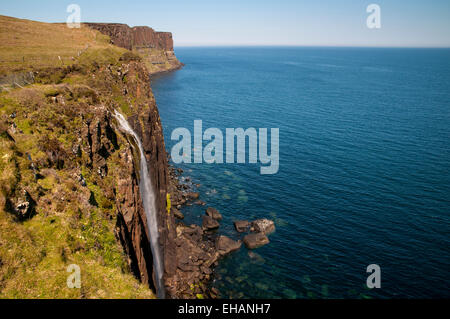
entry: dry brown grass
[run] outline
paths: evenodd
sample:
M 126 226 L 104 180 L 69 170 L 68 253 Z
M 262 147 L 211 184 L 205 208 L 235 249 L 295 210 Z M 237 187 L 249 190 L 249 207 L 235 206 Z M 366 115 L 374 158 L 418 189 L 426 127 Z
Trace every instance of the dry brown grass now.
M 37 69 L 48 67 L 54 67 L 71 65 L 78 56 L 78 54 L 87 48 L 105 48 L 110 47 L 109 42 L 109 38 L 96 31 L 90 29 L 84 26 L 78 29 L 70 29 L 64 24 L 52 24 L 19 19 L 0 15 L 0 74 Z

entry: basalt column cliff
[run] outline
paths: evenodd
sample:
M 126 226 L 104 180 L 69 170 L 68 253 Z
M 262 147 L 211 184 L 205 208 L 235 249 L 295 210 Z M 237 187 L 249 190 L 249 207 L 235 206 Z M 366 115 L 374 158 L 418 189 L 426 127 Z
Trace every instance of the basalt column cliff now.
M 145 26 L 138 26 L 131 28 L 127 25 L 123 24 L 97 23 L 86 23 L 86 25 L 110 37 L 112 44 L 139 53 L 143 58 L 151 74 L 179 69 L 182 65 L 177 59 L 174 53 L 173 40 L 171 32 L 155 32 L 152 28 Z

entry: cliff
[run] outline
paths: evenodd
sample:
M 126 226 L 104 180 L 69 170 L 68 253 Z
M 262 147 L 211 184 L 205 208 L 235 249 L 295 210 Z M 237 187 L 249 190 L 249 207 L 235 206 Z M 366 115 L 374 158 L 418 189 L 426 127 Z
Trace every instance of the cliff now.
M 85 25 L 102 33 L 110 37 L 112 44 L 124 48 L 128 50 L 137 52 L 144 57 L 144 61 L 151 73 L 157 73 L 171 71 L 179 68 L 183 65 L 177 59 L 174 53 L 173 40 L 171 32 L 156 32 L 152 28 L 145 26 L 139 26 L 131 28 L 127 25 L 123 24 L 109 23 L 85 23 Z
M 231 251 L 229 242 L 212 238 L 197 225 L 187 226 L 175 221 L 176 208 L 197 197 L 177 182 L 177 176 L 168 165 L 161 123 L 150 83 L 150 72 L 141 54 L 110 44 L 110 38 L 85 26 L 80 29 L 68 29 L 64 25 L 40 23 L 0 16 L 0 39 L 4 45 L 0 51 L 2 78 L 0 100 L 0 297 L 29 298 L 154 298 L 155 282 L 147 222 L 139 190 L 139 157 L 135 140 L 121 131 L 112 114 L 117 111 L 123 114 L 142 141 L 148 169 L 155 190 L 159 238 L 164 264 L 164 282 L 168 297 L 202 298 L 215 295 L 204 285 L 212 276 L 212 268 L 220 257 Z M 161 51 L 173 47 L 170 37 L 144 29 L 133 36 L 133 42 L 148 45 L 155 38 Z M 81 269 L 81 289 L 67 288 L 67 267 L 74 264 Z M 120 34 L 129 29 L 120 27 Z M 125 41 L 126 36 L 117 38 Z
M 155 32 L 152 28 L 145 26 L 139 26 L 131 28 L 127 24 L 107 23 L 84 23 L 89 27 L 99 31 L 104 34 L 108 35 L 111 39 L 111 43 L 117 46 L 130 50 L 136 47 L 146 47 L 160 49 L 166 51 L 173 51 L 173 43 L 172 34 L 169 32 Z

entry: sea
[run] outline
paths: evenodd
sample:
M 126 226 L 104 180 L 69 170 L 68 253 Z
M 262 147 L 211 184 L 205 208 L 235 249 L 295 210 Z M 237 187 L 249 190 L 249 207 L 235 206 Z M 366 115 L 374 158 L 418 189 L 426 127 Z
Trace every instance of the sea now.
M 268 236 L 270 244 L 250 251 L 245 246 L 221 260 L 211 284 L 225 298 L 450 298 L 450 49 L 291 47 L 179 47 L 174 50 L 184 69 L 152 78 L 152 87 L 160 113 L 168 153 L 181 140 L 171 139 L 173 130 L 184 127 L 194 135 L 194 120 L 202 120 L 203 129 L 216 128 L 225 133 L 227 128 L 279 128 L 279 168 L 276 174 L 261 175 L 261 163 L 176 163 L 198 187 L 200 199 L 219 210 L 223 216 L 218 232 L 239 241 L 245 235 L 235 232 L 233 221 L 266 218 L 275 221 L 276 231 Z M 206 206 L 194 205 L 182 208 L 186 223 L 200 224 Z M 379 265 L 379 288 L 368 288 L 367 279 L 373 273 L 367 271 L 369 265 Z

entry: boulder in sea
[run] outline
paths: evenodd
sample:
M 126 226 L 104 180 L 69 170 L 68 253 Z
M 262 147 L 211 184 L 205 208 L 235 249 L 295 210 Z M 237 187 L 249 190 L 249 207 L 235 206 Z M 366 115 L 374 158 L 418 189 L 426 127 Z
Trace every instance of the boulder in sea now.
M 265 245 L 269 243 L 269 239 L 262 233 L 255 233 L 247 235 L 246 235 L 243 240 L 245 245 L 249 249 L 255 249 Z
M 206 230 L 211 230 L 219 228 L 220 225 L 216 220 L 209 216 L 205 215 L 204 215 L 202 219 L 202 227 Z
M 275 226 L 274 222 L 268 219 L 260 219 L 253 221 L 251 224 L 251 230 L 254 232 L 258 233 L 269 234 L 275 231 Z
M 224 255 L 237 250 L 241 247 L 241 241 L 236 241 L 231 239 L 231 238 L 222 235 L 217 238 L 216 243 L 216 248 L 219 253 L 219 254 Z
M 240 233 L 247 232 L 249 229 L 250 225 L 249 221 L 241 220 L 237 221 L 235 221 L 234 224 L 236 231 Z
M 217 211 L 217 209 L 210 207 L 209 206 L 206 210 L 206 215 L 211 217 L 212 218 L 216 220 L 220 220 L 222 219 L 222 215 Z

